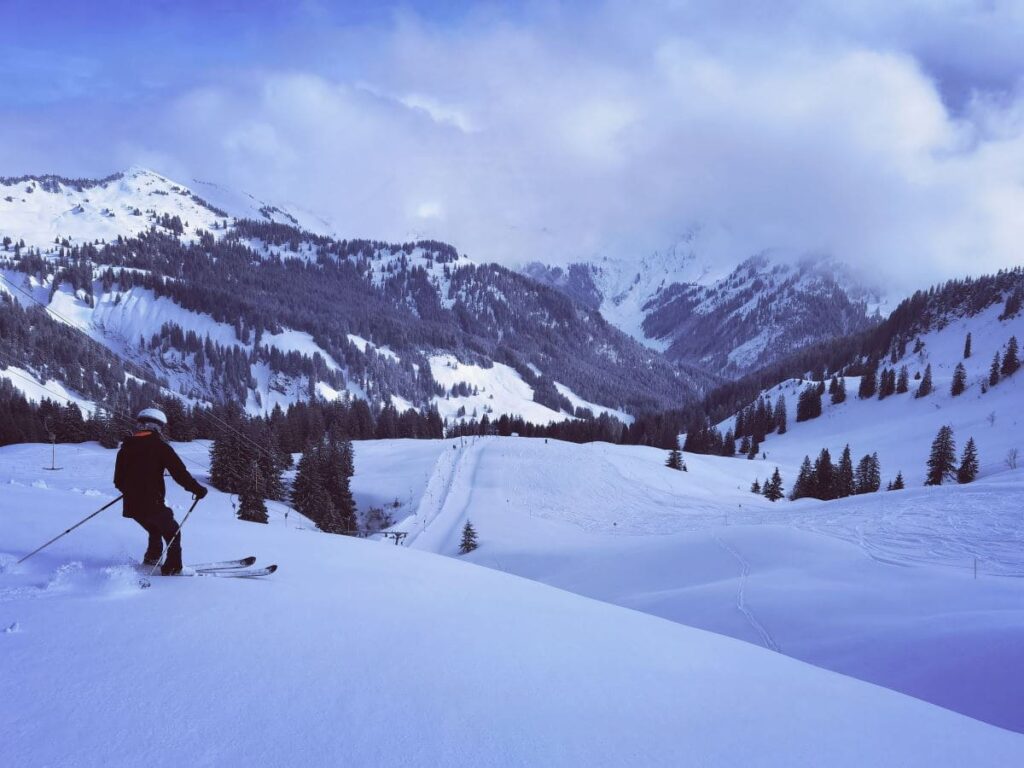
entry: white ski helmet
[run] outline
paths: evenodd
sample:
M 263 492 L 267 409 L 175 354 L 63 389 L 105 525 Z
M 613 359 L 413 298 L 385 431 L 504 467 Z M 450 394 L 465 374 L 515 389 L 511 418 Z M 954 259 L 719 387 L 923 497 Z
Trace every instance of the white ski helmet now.
M 167 423 L 167 417 L 160 409 L 151 407 L 140 411 L 137 416 L 137 421 L 141 424 L 154 424 L 160 427 L 166 427 Z

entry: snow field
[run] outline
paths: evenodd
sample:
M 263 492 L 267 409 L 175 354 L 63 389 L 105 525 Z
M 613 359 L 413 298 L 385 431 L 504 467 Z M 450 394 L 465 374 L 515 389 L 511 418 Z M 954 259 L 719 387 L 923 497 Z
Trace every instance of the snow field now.
M 186 560 L 204 560 L 252 552 L 281 564 L 281 571 L 266 580 L 155 579 L 150 590 L 134 589 L 129 559 L 144 547 L 143 531 L 111 509 L 22 566 L 11 565 L 18 556 L 107 501 L 113 453 L 86 444 L 66 450 L 64 473 L 49 473 L 43 486 L 33 487 L 45 445 L 0 449 L 0 542 L 0 626 L 18 628 L 0 635 L 0 706 L 5 724 L 0 761 L 10 765 L 223 765 L 227 763 L 462 766 L 778 765 L 1009 766 L 1024 761 L 1024 738 L 893 692 L 845 677 L 737 641 L 461 562 L 399 547 L 285 528 L 278 519 L 264 527 L 233 521 L 227 497 L 215 492 L 200 504 L 184 532 Z M 173 487 L 168 498 L 179 512 L 189 500 Z M 490 445 L 474 445 L 484 462 Z
M 773 504 L 747 490 L 754 477 L 763 477 L 765 462 L 685 454 L 689 472 L 675 472 L 664 467 L 665 452 L 649 448 L 509 438 L 484 438 L 467 448 L 464 468 L 447 469 L 442 511 L 433 511 L 427 534 L 412 539 L 411 546 L 455 556 L 463 521 L 472 519 L 482 546 L 464 559 L 620 605 L 739 638 L 851 676 L 874 682 L 1008 728 L 1024 731 L 1024 695 L 1018 683 L 1024 662 L 1024 581 L 1000 575 L 1024 575 L 1024 526 L 1019 499 L 1024 498 L 1024 470 L 1002 473 L 966 486 L 924 488 L 854 497 L 831 503 L 806 500 Z M 973 558 L 978 557 L 979 579 L 973 579 Z

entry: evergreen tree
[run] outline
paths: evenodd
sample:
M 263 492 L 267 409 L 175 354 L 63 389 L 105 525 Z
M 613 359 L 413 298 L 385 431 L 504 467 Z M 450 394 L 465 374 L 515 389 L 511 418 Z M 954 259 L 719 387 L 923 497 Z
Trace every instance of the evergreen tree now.
M 739 452 L 745 455 L 749 454 L 751 445 L 750 438 L 745 434 L 740 441 Z
M 1004 355 L 1000 372 L 1003 378 L 1011 376 L 1019 369 L 1020 365 L 1018 354 L 1018 343 L 1015 336 L 1011 336 Z
M 858 389 L 858 397 L 861 399 L 868 399 L 875 396 L 877 389 L 877 362 L 873 360 L 868 363 L 867 367 L 861 377 Z
M 931 366 L 928 364 L 915 396 L 917 398 L 922 398 L 930 394 L 933 388 Z
M 683 463 L 682 454 L 679 448 L 677 436 L 675 446 L 670 450 L 668 458 L 666 462 L 666 466 L 672 469 L 682 471 L 683 469 Z
M 902 490 L 905 486 L 903 477 L 901 471 L 899 471 L 895 479 L 888 486 L 887 490 Z
M 868 473 L 869 483 L 869 492 L 877 492 L 881 486 L 881 480 L 880 461 L 877 452 L 871 454 Z
M 880 377 L 878 388 L 878 399 L 883 399 L 896 393 L 896 374 L 895 370 L 886 368 L 882 370 Z
M 768 500 L 774 502 L 784 497 L 784 491 L 781 476 L 778 467 L 776 467 L 769 481 L 765 484 L 764 495 Z
M 925 485 L 941 485 L 945 479 L 954 477 L 956 472 L 956 466 L 955 443 L 952 428 L 948 426 L 942 426 L 932 444 L 929 458 L 927 462 L 927 471 Z
M 774 418 L 777 434 L 781 435 L 786 433 L 787 429 L 787 416 L 786 401 L 784 396 L 781 392 L 777 397 L 774 413 Z
M 264 497 L 258 465 L 254 462 L 252 466 L 252 470 L 243 477 L 239 494 L 239 504 L 237 515 L 240 520 L 267 524 L 269 519 L 266 506 L 264 501 Z
M 955 397 L 960 395 L 966 390 L 967 378 L 966 370 L 962 363 L 958 362 L 954 371 L 951 386 L 951 395 Z
M 752 460 L 756 458 L 760 450 L 759 444 L 756 439 L 752 439 L 749 451 L 747 455 L 747 460 Z
M 973 437 L 966 443 L 956 475 L 958 483 L 963 484 L 969 483 L 975 480 L 979 469 L 977 453 Z
M 319 456 L 317 448 L 310 446 L 302 455 L 298 463 L 296 475 L 292 487 L 292 504 L 297 511 L 316 523 L 325 512 L 327 506 L 331 504 L 330 498 L 327 494 L 320 479 Z
M 970 358 L 972 350 L 972 337 L 969 331 L 966 336 L 964 347 L 963 356 L 964 360 Z
M 1004 311 L 999 316 L 1000 320 L 1010 319 L 1020 312 L 1021 308 L 1024 303 L 1024 289 L 1019 287 L 1008 296 L 1004 307 Z
M 813 485 L 813 472 L 811 463 L 809 456 L 805 456 L 800 468 L 797 479 L 793 486 L 790 497 L 793 500 L 806 497 L 812 495 Z
M 733 456 L 735 453 L 735 438 L 732 430 L 728 430 L 723 440 L 721 455 L 729 457 Z
M 990 386 L 995 386 L 1000 381 L 1000 372 L 1001 364 L 999 351 L 997 349 L 990 367 L 990 372 L 988 382 Z
M 798 399 L 796 422 L 806 421 L 817 417 L 821 415 L 821 396 L 816 386 L 810 385 L 803 390 Z
M 324 491 L 323 506 L 323 511 L 317 523 L 317 526 L 322 532 L 341 535 L 353 530 L 326 493 Z
M 861 494 L 870 493 L 879 490 L 880 486 L 880 469 L 877 454 L 869 454 L 862 457 L 857 466 L 854 478 L 855 494 Z
M 465 554 L 474 550 L 478 547 L 477 534 L 470 521 L 467 520 L 462 531 L 462 536 L 460 544 L 460 554 Z
M 909 388 L 909 375 L 907 367 L 905 365 L 901 367 L 896 387 L 896 394 L 902 394 L 908 392 Z
M 837 381 L 837 386 L 831 397 L 832 404 L 840 404 L 846 401 L 846 384 L 845 377 L 840 376 Z
M 755 478 L 752 484 L 750 489 L 751 493 L 757 494 L 761 494 L 762 490 L 760 482 Z
M 848 443 L 844 448 L 836 473 L 836 498 L 843 498 L 854 494 L 855 490 L 854 477 L 854 471 L 850 449 Z
M 811 495 L 820 499 L 827 500 L 835 498 L 835 470 L 828 448 L 823 448 L 814 464 L 813 481 L 813 491 Z

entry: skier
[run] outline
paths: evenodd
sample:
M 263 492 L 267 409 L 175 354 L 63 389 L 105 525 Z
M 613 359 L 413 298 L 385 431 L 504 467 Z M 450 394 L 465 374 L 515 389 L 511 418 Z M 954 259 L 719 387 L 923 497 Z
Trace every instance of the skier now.
M 167 557 L 161 569 L 162 575 L 177 575 L 183 573 L 180 532 L 171 510 L 165 504 L 164 470 L 168 471 L 173 479 L 181 486 L 192 493 L 197 500 L 207 496 L 207 489 L 195 480 L 171 446 L 163 440 L 161 432 L 167 425 L 166 415 L 158 408 L 145 408 L 138 414 L 135 432 L 124 440 L 117 455 L 113 484 L 123 493 L 123 515 L 137 521 L 149 534 L 149 543 L 143 559 L 143 565 L 155 566 L 161 557 L 164 541 L 168 543 Z

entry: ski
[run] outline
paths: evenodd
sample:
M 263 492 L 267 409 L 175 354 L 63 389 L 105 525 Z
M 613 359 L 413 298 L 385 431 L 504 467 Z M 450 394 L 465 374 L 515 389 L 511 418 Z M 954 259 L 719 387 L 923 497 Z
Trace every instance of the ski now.
M 275 572 L 278 566 L 276 564 L 257 568 L 253 567 L 216 570 L 196 571 L 195 576 L 230 578 L 255 578 L 269 575 Z
M 187 566 L 198 571 L 223 570 L 236 569 L 248 567 L 254 565 L 256 561 L 256 556 L 249 556 L 244 558 L 196 564 L 190 564 Z

